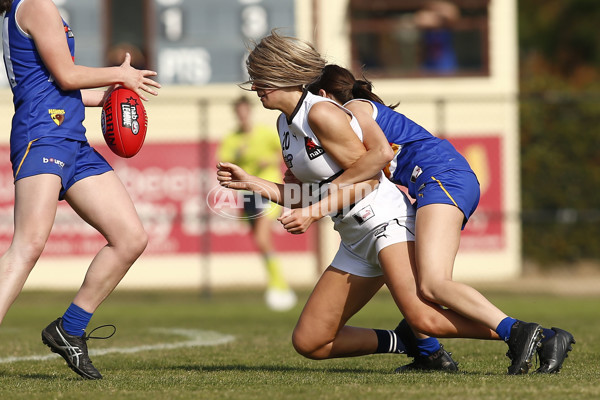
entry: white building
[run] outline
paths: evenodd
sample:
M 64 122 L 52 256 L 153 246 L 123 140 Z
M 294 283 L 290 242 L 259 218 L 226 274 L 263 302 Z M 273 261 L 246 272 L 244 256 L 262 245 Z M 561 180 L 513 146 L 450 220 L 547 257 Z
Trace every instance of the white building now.
M 150 249 L 134 266 L 124 281 L 122 287 L 198 287 L 263 284 L 264 274 L 259 256 L 254 252 L 244 223 L 215 215 L 205 201 L 214 185 L 214 150 L 221 138 L 235 126 L 230 103 L 244 92 L 236 85 L 244 80 L 245 41 L 262 37 L 277 26 L 285 33 L 313 42 L 329 61 L 351 68 L 358 74 L 363 65 L 377 92 L 387 103 L 401 102 L 398 110 L 433 132 L 452 141 L 470 161 L 480 180 L 482 191 L 481 205 L 464 232 L 461 250 L 456 260 L 455 277 L 462 280 L 480 280 L 516 277 L 521 270 L 519 204 L 517 33 L 516 0 L 466 0 L 438 1 L 432 9 L 427 0 L 130 0 L 126 2 L 90 0 L 56 0 L 75 33 L 78 48 L 76 62 L 95 67 L 119 58 L 123 48 L 136 54 L 136 61 L 158 71 L 163 86 L 159 97 L 146 104 L 149 117 L 148 141 L 139 155 L 129 160 L 112 158 L 114 167 L 128 186 L 150 234 Z M 104 243 L 62 204 L 51 240 L 26 287 L 78 287 L 92 255 Z M 337 250 L 337 236 L 325 221 L 318 232 L 302 238 L 278 232 L 277 241 L 288 277 L 296 285 L 311 285 Z M 0 126 L 4 127 L 0 176 L 0 208 L 4 217 L 0 237 L 0 250 L 7 248 L 12 233 L 12 179 L 8 156 L 8 136 L 12 107 L 10 91 L 4 83 L 0 98 Z M 100 134 L 99 110 L 89 110 L 86 122 L 90 141 L 111 158 Z M 274 126 L 277 113 L 256 106 L 254 120 Z

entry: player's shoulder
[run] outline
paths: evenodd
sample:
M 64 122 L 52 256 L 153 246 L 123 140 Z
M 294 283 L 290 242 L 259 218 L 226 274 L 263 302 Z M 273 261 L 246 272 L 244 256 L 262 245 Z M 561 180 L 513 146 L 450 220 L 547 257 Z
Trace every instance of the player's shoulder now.
M 18 4 L 19 9 L 15 17 L 17 22 L 21 29 L 31 35 L 31 30 L 35 30 L 41 26 L 52 26 L 52 22 L 62 20 L 57 7 L 52 0 L 26 0 Z M 39 24 L 42 20 L 45 24 Z
M 324 122 L 336 116 L 344 116 L 345 113 L 341 106 L 336 103 L 332 101 L 320 101 L 313 104 L 310 109 L 307 117 L 310 122 L 317 123 L 322 121 Z
M 58 10 L 53 0 L 29 0 L 25 1 L 23 0 L 19 5 L 20 14 L 22 12 L 32 13 L 36 12 L 38 13 L 57 12 Z
M 354 113 L 359 112 L 372 112 L 376 106 L 372 101 L 365 99 L 354 99 L 344 104 L 344 107 L 348 109 Z

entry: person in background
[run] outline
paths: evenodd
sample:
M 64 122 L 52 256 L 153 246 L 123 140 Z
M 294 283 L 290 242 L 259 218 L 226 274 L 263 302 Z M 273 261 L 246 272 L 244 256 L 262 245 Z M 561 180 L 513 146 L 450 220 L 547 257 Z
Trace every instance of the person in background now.
M 454 37 L 453 24 L 457 22 L 460 18 L 460 8 L 452 2 L 444 0 L 434 0 L 425 2 L 424 6 L 414 14 L 414 23 L 418 29 L 422 31 L 422 67 L 424 71 L 439 74 L 450 74 L 455 73 L 458 68 L 458 63 L 456 53 L 454 47 Z
M 42 341 L 54 352 L 62 356 L 73 371 L 87 379 L 102 379 L 101 375 L 88 357 L 87 340 L 94 337 L 86 334 L 85 330 L 94 312 L 111 293 L 146 247 L 147 235 L 126 189 L 107 161 L 88 144 L 83 123 L 86 107 L 101 107 L 114 86 L 121 85 L 135 92 L 145 101 L 145 93 L 156 95 L 160 85 L 151 79 L 157 72 L 135 69 L 130 64 L 130 54 L 126 55 L 121 65 L 107 68 L 91 68 L 75 64 L 75 41 L 73 33 L 52 0 L 0 0 L 0 13 L 4 13 L 3 45 L 5 66 L 13 95 L 14 109 L 10 139 L 10 154 L 15 185 L 14 232 L 11 245 L 0 259 L 0 323 L 21 291 L 27 278 L 43 251 L 53 226 L 59 200 L 65 200 L 79 216 L 106 238 L 106 245 L 100 249 L 89 266 L 82 285 L 65 313 L 42 330 Z M 87 89 L 109 87 L 106 91 Z
M 263 125 L 253 125 L 251 104 L 247 97 L 243 96 L 234 101 L 234 109 L 238 125 L 236 129 L 224 138 L 218 151 L 218 156 L 220 160 L 233 163 L 240 166 L 251 174 L 270 181 L 282 182 L 281 163 L 281 147 L 274 131 Z M 262 256 L 268 279 L 265 301 L 269 308 L 276 311 L 285 311 L 294 307 L 297 301 L 296 295 L 285 280 L 280 262 L 274 253 L 274 246 L 272 236 L 273 223 L 280 214 L 280 208 L 263 198 L 247 192 L 244 196 L 244 214 L 251 227 L 252 236 Z

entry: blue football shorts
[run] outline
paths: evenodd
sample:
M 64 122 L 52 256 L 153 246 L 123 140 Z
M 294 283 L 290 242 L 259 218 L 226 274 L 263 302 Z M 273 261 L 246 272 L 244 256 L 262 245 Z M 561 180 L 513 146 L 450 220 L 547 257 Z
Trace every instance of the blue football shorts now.
M 420 177 L 421 182 L 418 188 L 416 201 L 417 209 L 426 205 L 433 204 L 447 204 L 456 206 L 461 210 L 465 217 L 463 223 L 463 229 L 478 205 L 480 197 L 480 187 L 476 176 L 472 171 L 453 170 L 449 170 L 427 177 Z
M 42 137 L 15 149 L 11 147 L 11 159 L 13 170 L 14 181 L 27 177 L 43 174 L 54 174 L 60 176 L 62 187 L 58 198 L 62 200 L 67 190 L 76 182 L 87 177 L 101 174 L 112 170 L 112 168 L 104 158 L 85 141 L 80 141 L 55 137 Z

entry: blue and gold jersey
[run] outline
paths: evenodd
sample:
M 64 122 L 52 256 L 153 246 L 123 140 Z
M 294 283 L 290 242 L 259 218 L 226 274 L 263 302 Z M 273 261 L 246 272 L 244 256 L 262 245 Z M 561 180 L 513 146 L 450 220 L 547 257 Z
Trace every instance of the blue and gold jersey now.
M 438 173 L 451 170 L 472 171 L 466 159 L 448 141 L 434 136 L 425 129 L 402 114 L 391 109 L 383 104 L 369 101 L 373 106 L 373 117 L 384 133 L 388 141 L 396 153 L 394 158 L 384 171 L 392 181 L 406 187 L 412 198 L 417 199 L 417 193 L 422 184 Z M 352 101 L 368 101 L 363 99 Z
M 25 32 L 18 24 L 15 17 L 17 10 L 25 0 L 14 0 L 10 11 L 6 13 L 3 23 L 3 41 L 4 59 L 6 70 L 13 94 L 15 113 L 12 123 L 11 140 L 11 147 L 22 147 L 24 143 L 28 143 L 38 138 L 50 136 L 85 141 L 85 129 L 83 125 L 85 110 L 79 90 L 64 91 L 55 83 L 54 79 L 42 61 L 32 37 Z M 63 21 L 66 38 L 73 60 L 75 46 L 73 33 L 67 23 Z

